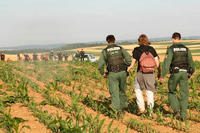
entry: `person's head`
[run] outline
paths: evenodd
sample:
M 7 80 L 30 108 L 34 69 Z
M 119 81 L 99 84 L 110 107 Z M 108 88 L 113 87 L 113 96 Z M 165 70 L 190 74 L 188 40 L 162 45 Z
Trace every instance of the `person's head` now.
M 172 34 L 172 41 L 173 43 L 180 42 L 181 38 L 181 34 L 177 32 L 176 32 Z
M 115 39 L 114 35 L 108 35 L 106 38 L 106 40 L 108 44 L 115 43 L 116 40 Z
M 151 44 L 148 38 L 145 34 L 141 34 L 138 39 L 138 44 L 141 45 L 150 45 Z

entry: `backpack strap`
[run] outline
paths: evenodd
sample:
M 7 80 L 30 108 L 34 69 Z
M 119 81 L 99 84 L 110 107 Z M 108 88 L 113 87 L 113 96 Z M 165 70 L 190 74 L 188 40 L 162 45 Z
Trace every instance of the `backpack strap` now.
M 149 48 L 146 50 L 143 49 L 139 47 L 138 50 L 141 51 L 141 55 L 145 52 L 146 54 L 150 52 L 149 49 L 151 48 Z M 141 57 L 141 56 L 140 56 L 139 61 Z

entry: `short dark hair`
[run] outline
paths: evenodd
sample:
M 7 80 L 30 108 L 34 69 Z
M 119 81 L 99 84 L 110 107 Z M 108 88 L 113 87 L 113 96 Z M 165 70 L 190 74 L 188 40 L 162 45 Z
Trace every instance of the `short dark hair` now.
M 106 37 L 106 41 L 109 43 L 115 43 L 115 39 L 114 35 L 109 35 Z
M 177 32 L 175 32 L 174 34 L 173 32 L 172 39 L 179 39 L 180 41 L 181 37 L 181 34 Z
M 142 34 L 141 34 L 138 39 L 138 44 L 141 45 L 150 45 L 151 44 L 147 36 L 148 35 Z

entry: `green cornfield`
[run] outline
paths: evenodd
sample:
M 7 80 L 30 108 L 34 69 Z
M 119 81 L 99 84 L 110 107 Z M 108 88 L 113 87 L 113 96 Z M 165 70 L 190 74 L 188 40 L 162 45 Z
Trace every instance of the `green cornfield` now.
M 100 75 L 97 69 L 97 63 L 73 61 L 66 62 L 48 61 L 46 62 L 42 61 L 30 62 L 15 61 L 11 62 L 0 62 L 0 132 L 5 133 L 71 133 L 128 133 L 141 132 L 145 133 L 170 132 L 194 132 L 198 133 L 200 130 L 200 74 L 200 62 L 195 61 L 196 71 L 192 78 L 189 82 L 190 94 L 188 112 L 188 119 L 186 122 L 182 122 L 173 118 L 171 109 L 169 106 L 168 100 L 167 77 L 164 83 L 157 81 L 158 86 L 157 87 L 158 90 L 155 94 L 155 104 L 153 116 L 149 116 L 147 110 L 147 113 L 137 117 L 137 110 L 136 99 L 134 91 L 134 80 L 136 68 L 131 72 L 127 80 L 127 93 L 129 105 L 123 118 L 118 118 L 116 112 L 111 107 L 110 95 L 107 84 L 108 81 Z

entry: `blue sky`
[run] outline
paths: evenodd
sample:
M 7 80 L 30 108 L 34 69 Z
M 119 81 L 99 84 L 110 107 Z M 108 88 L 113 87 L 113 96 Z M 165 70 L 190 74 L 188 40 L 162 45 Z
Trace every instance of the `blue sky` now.
M 138 38 L 139 34 L 143 33 L 147 34 L 150 38 L 161 37 L 168 37 L 175 31 L 181 32 L 183 36 L 200 35 L 200 10 L 199 8 L 200 4 L 199 0 L 145 0 L 2 0 L 0 3 L 0 47 L 5 46 L 10 46 L 36 44 L 70 43 L 82 42 L 99 41 L 105 40 L 106 34 L 114 34 L 117 40 L 134 39 Z

